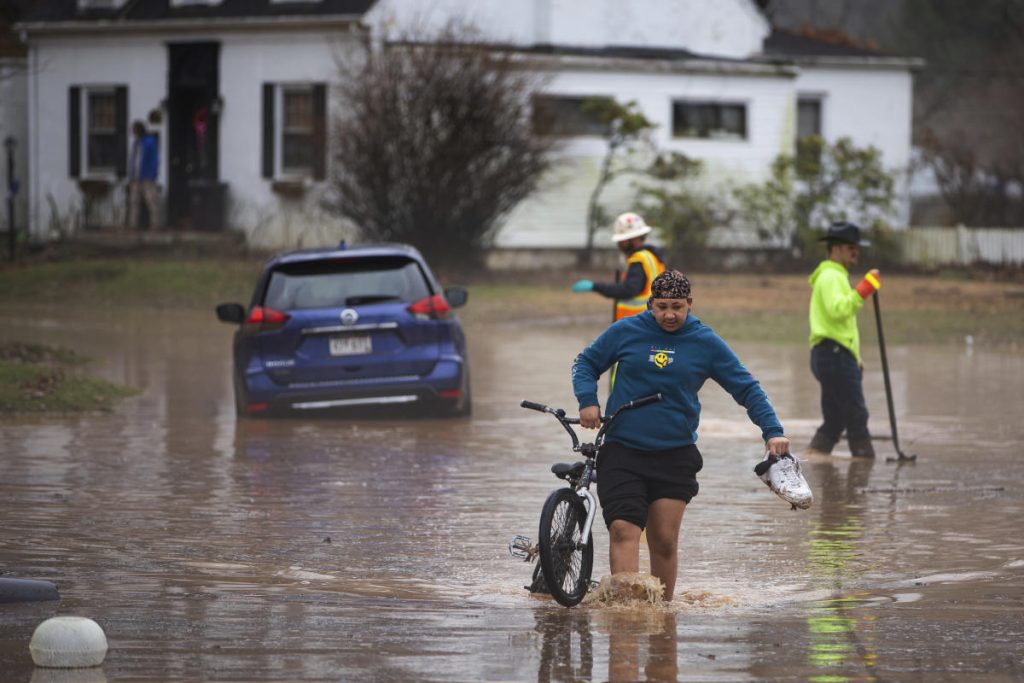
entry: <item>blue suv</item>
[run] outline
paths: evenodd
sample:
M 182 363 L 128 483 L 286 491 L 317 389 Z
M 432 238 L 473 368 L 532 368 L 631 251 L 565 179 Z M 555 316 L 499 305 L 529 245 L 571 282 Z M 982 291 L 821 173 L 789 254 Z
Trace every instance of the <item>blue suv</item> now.
M 468 415 L 472 407 L 467 349 L 463 328 L 452 310 L 466 303 L 468 295 L 464 287 L 441 288 L 420 253 L 412 246 L 389 244 L 346 247 L 343 242 L 339 247 L 295 251 L 271 257 L 262 268 L 248 310 L 238 303 L 224 303 L 215 308 L 219 319 L 239 326 L 234 336 L 233 371 L 236 408 L 238 416 L 316 412 L 360 406 L 426 405 L 447 416 Z

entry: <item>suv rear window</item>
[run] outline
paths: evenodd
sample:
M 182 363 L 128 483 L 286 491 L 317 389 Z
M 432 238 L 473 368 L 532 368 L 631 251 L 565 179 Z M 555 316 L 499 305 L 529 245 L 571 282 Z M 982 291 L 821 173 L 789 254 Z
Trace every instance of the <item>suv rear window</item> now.
M 273 309 L 284 310 L 354 306 L 379 302 L 413 302 L 432 294 L 417 261 L 402 257 L 337 259 L 280 265 L 271 274 L 264 299 L 264 305 Z

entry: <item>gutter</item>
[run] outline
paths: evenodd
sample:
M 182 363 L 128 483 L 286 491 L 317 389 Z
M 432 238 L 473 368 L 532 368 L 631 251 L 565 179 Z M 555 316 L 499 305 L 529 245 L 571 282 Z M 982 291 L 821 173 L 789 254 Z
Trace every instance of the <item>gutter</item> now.
M 363 14 L 337 14 L 294 17 L 206 17 L 136 21 L 130 20 L 63 21 L 47 22 L 23 22 L 14 25 L 15 30 L 20 32 L 24 40 L 35 37 L 98 34 L 143 34 L 187 31 L 191 33 L 268 31 L 289 30 L 323 30 L 333 28 L 343 28 L 361 24 Z
M 588 71 L 599 71 L 616 70 L 647 73 L 687 73 L 739 75 L 773 77 L 796 77 L 801 70 L 791 62 L 787 63 L 733 60 L 698 59 L 642 59 L 605 56 L 557 55 L 540 55 L 513 51 L 512 60 L 525 66 L 540 69 L 574 69 Z
M 864 56 L 798 55 L 763 55 L 759 58 L 767 62 L 780 60 L 784 63 L 796 64 L 800 67 L 823 67 L 841 69 L 863 69 L 915 71 L 923 69 L 926 65 L 926 61 L 920 58 L 912 57 Z

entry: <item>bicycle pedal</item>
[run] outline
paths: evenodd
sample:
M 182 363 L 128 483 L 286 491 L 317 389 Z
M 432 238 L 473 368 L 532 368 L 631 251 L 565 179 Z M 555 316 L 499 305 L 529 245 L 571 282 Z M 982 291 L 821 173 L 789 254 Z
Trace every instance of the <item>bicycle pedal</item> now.
M 515 535 L 509 545 L 509 551 L 512 556 L 528 562 L 533 560 L 539 552 L 538 546 L 534 544 L 530 538 L 520 535 Z

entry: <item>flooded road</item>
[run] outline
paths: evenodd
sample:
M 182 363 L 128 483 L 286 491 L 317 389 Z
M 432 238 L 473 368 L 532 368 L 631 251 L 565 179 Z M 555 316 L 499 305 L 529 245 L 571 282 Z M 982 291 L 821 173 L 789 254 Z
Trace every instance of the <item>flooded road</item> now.
M 804 463 L 816 500 L 810 511 L 791 512 L 750 471 L 761 455 L 757 428 L 716 384 L 703 389 L 701 491 L 684 518 L 677 597 L 668 609 L 564 608 L 526 594 L 531 567 L 507 555 L 512 534 L 535 536 L 540 507 L 555 483 L 549 464 L 570 458 L 567 437 L 552 418 L 517 407 L 522 398 L 574 408 L 567 370 L 573 356 L 601 330 L 598 321 L 469 325 L 475 401 L 471 419 L 235 420 L 229 373 L 230 329 L 208 315 L 174 312 L 122 313 L 31 308 L 0 310 L 0 339 L 61 344 L 96 359 L 94 374 L 141 389 L 110 415 L 4 418 L 0 428 L 0 575 L 51 580 L 60 587 L 60 602 L 0 605 L 0 681 L 224 680 L 273 681 L 707 681 L 1024 680 L 1024 360 L 1020 353 L 958 346 L 897 347 L 889 349 L 901 445 L 920 460 L 904 466 L 835 457 Z M 794 445 L 803 447 L 818 422 L 818 393 L 803 346 L 733 345 L 767 390 Z M 88 616 L 103 626 L 111 648 L 102 669 L 63 676 L 33 668 L 27 643 L 40 620 L 59 614 Z M 877 349 L 867 349 L 865 386 L 875 433 L 889 432 Z M 607 575 L 607 532 L 598 524 L 594 577 Z M 879 455 L 893 455 L 892 443 L 881 441 Z

